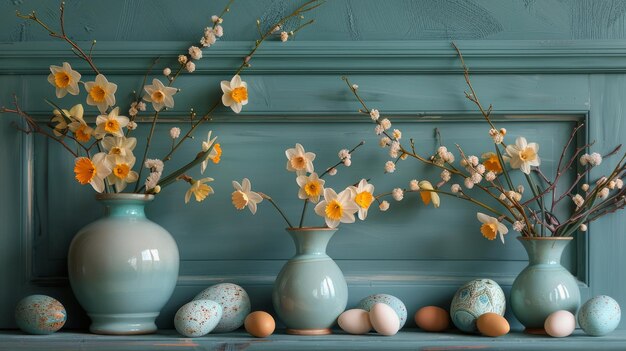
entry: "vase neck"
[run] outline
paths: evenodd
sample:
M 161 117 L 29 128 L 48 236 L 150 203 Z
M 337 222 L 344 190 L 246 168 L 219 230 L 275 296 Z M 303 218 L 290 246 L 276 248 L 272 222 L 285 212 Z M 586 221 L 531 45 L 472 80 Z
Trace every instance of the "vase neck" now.
M 565 248 L 572 240 L 554 239 L 548 239 L 528 240 L 520 239 L 521 242 L 528 254 L 530 264 L 546 264 L 559 265 L 562 254 Z
M 97 198 L 100 203 L 104 205 L 105 209 L 104 217 L 124 217 L 145 218 L 145 211 L 144 209 L 146 204 L 154 198 L 136 194 L 107 194 L 106 196 L 102 196 Z
M 295 229 L 288 228 L 287 230 L 291 236 L 296 247 L 296 255 L 326 255 L 326 248 L 328 243 L 336 231 L 336 229 L 320 228 L 293 228 Z

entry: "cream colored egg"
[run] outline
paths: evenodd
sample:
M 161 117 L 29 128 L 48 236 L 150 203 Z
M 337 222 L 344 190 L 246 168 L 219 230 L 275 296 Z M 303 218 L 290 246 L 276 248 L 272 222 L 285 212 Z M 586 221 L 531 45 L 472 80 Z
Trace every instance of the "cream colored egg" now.
M 394 310 L 389 306 L 383 303 L 376 303 L 370 310 L 369 315 L 371 324 L 374 329 L 378 333 L 382 335 L 389 336 L 395 335 L 399 331 L 400 327 L 400 320 L 398 316 Z
M 547 317 L 544 324 L 544 327 L 547 334 L 553 337 L 565 337 L 571 335 L 575 329 L 576 325 L 576 321 L 575 317 L 571 312 L 564 310 L 560 310 L 555 312 L 554 312 Z
M 339 316 L 338 320 L 338 324 L 341 329 L 348 333 L 357 335 L 364 334 L 368 333 L 372 328 L 370 320 L 370 316 L 368 312 L 362 309 L 352 309 L 344 312 Z

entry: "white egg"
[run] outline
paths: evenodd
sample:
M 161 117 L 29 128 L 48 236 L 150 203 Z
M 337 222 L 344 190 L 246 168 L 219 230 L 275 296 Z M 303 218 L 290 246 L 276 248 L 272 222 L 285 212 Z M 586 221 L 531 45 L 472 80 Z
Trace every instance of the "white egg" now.
M 576 325 L 576 321 L 575 317 L 571 312 L 564 310 L 560 310 L 550 314 L 546 319 L 544 325 L 545 330 L 547 334 L 553 337 L 565 337 L 571 335 L 575 329 Z
M 352 309 L 344 312 L 338 317 L 338 323 L 339 327 L 348 333 L 357 335 L 361 334 L 365 334 L 369 332 L 372 328 L 369 314 L 367 311 L 360 309 Z
M 395 335 L 399 331 L 400 327 L 400 320 L 397 314 L 394 309 L 387 305 L 383 303 L 376 303 L 370 310 L 369 315 L 372 326 L 376 332 L 382 335 L 389 336 Z
M 209 300 L 194 300 L 182 306 L 176 313 L 174 323 L 176 330 L 181 334 L 188 337 L 198 337 L 203 336 L 211 332 L 218 324 L 222 316 L 222 306 L 216 302 Z

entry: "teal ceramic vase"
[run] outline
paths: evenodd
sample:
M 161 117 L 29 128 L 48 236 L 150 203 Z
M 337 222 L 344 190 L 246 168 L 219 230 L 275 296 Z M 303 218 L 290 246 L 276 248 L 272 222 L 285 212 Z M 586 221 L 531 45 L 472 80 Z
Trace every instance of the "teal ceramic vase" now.
M 348 288 L 342 272 L 335 262 L 326 253 L 326 248 L 328 243 L 337 229 L 323 228 L 287 228 L 296 246 L 296 255 L 287 262 L 278 275 L 275 282 L 272 296 L 274 308 L 280 319 L 287 327 L 287 333 L 298 335 L 322 335 L 331 333 L 331 329 L 338 317 L 346 308 L 348 296 Z
M 572 241 L 572 237 L 540 237 L 536 238 L 518 237 L 526 250 L 529 258 L 529 264 L 516 278 L 511 289 L 511 308 L 516 318 L 525 326 L 527 333 L 544 334 L 544 321 L 551 313 L 561 310 L 566 310 L 575 315 L 580 305 L 580 293 L 576 278 L 565 268 L 560 264 L 561 256 L 566 246 Z
M 175 241 L 165 229 L 145 217 L 144 206 L 153 199 L 154 195 L 130 194 L 99 194 L 96 199 L 105 206 L 105 213 L 103 217 L 81 229 L 71 242 L 68 255 L 68 267 L 69 279 L 74 294 L 91 319 L 90 331 L 99 334 L 112 334 L 117 335 L 154 333 L 157 329 L 155 320 L 173 292 L 177 281 L 179 265 L 179 252 Z

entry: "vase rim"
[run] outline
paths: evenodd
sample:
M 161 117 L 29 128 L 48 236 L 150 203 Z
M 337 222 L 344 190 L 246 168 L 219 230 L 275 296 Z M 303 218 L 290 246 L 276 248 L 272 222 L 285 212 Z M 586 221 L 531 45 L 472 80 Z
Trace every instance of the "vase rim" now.
M 286 230 L 289 231 L 319 231 L 321 230 L 334 231 L 338 230 L 338 228 L 320 227 L 301 227 L 303 228 L 295 227 L 287 227 Z
M 153 200 L 155 196 L 151 194 L 124 193 L 101 193 L 96 195 L 96 200 L 130 200 L 149 201 Z
M 572 240 L 575 238 L 571 237 L 530 237 L 518 236 L 517 239 L 521 241 L 526 240 L 524 241 L 542 240 L 546 240 L 550 241 L 551 240 Z

